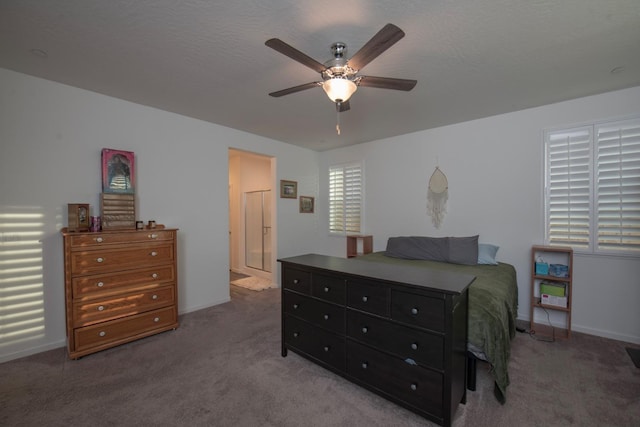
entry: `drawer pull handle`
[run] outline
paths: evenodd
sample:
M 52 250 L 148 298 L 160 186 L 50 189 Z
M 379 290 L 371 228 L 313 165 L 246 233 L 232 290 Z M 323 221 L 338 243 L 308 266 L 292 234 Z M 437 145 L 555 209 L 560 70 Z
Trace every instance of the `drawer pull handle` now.
M 101 281 L 99 282 L 97 282 L 96 285 L 98 287 L 103 287 L 104 285 L 105 284 Z
M 299 305 L 297 304 L 293 304 L 293 308 L 296 309 L 298 309 Z
M 324 346 L 323 349 L 325 352 L 329 352 L 330 350 L 330 346 Z
M 411 310 L 411 314 L 413 315 L 417 315 L 419 310 L 417 309 L 419 308 L 412 308 Z
M 149 233 L 148 238 L 152 239 L 156 239 L 158 236 L 158 234 L 150 234 Z
M 153 251 L 149 254 L 154 257 L 158 255 L 159 254 L 155 251 Z
M 326 314 L 323 316 L 324 320 L 329 320 L 330 317 L 329 314 Z
M 103 242 L 103 238 L 101 237 L 98 237 L 96 238 L 93 239 L 98 243 L 102 243 Z
M 293 284 L 298 284 L 299 282 L 299 280 L 298 279 L 294 279 L 293 282 Z
M 416 343 L 412 343 L 411 345 L 411 349 L 413 350 L 417 350 L 418 348 L 418 344 Z
M 153 297 L 152 298 L 153 300 L 157 300 L 158 298 L 159 297 L 155 294 L 151 296 Z
M 298 332 L 294 332 L 293 335 L 294 338 L 298 338 L 299 334 Z
M 102 257 L 100 257 L 96 259 L 96 262 L 100 263 L 104 262 L 105 259 Z
M 364 369 L 367 369 L 368 367 L 368 362 L 362 362 L 361 366 L 363 370 Z
M 415 383 L 412 383 L 410 386 L 410 387 L 412 391 L 416 391 L 418 387 L 419 386 Z
M 362 333 L 366 334 L 368 331 L 368 327 L 364 326 L 366 327 L 362 327 Z
M 157 273 L 153 273 L 152 276 L 153 279 L 157 279 L 159 277 Z
M 368 296 L 363 296 L 362 299 L 363 302 L 367 302 L 368 300 Z
M 102 311 L 104 310 L 104 306 L 100 305 L 97 309 L 98 311 Z
M 102 331 L 100 331 L 98 335 L 101 337 L 102 337 L 106 336 L 106 332 Z
M 331 290 L 330 289 L 329 287 L 324 287 L 324 292 L 327 293 Z
M 154 320 L 155 324 L 156 323 L 160 321 L 160 318 L 159 317 L 155 317 Z

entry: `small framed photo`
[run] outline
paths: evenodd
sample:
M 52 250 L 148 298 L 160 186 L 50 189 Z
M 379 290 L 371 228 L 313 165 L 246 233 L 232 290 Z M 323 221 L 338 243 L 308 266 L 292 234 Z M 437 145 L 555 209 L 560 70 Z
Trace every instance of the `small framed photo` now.
M 314 197 L 306 196 L 300 196 L 300 213 L 314 213 Z
M 90 204 L 68 204 L 68 231 L 89 231 L 90 225 Z
M 280 180 L 280 198 L 288 198 L 297 199 L 297 181 Z

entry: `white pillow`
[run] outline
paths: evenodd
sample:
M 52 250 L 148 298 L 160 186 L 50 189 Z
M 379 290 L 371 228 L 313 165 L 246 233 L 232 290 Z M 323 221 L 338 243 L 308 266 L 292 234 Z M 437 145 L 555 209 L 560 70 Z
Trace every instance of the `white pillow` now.
M 500 247 L 492 244 L 478 243 L 478 264 L 499 265 L 495 258 L 498 251 Z

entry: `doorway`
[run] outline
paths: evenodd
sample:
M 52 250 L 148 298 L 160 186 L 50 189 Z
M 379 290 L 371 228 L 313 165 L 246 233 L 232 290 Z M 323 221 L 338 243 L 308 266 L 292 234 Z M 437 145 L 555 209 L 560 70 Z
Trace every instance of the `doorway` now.
M 273 284 L 273 276 L 275 255 L 272 250 L 276 247 L 275 216 L 276 202 L 273 191 L 275 179 L 275 158 L 255 153 L 234 149 L 229 149 L 229 262 L 231 275 L 241 274 L 268 280 Z

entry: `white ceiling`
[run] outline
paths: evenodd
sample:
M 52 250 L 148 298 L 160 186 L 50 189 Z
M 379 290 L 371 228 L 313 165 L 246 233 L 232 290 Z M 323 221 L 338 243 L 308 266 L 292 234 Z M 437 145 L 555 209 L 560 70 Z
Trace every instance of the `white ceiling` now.
M 193 0 L 0 0 L 0 67 L 32 75 L 320 151 L 590 95 L 640 85 L 640 0 L 339 0 L 253 0 L 217 1 Z M 350 56 L 388 22 L 404 29 L 406 36 L 364 68 L 359 74 L 418 80 L 417 86 L 410 92 L 361 87 L 350 100 L 351 110 L 340 114 L 342 134 L 338 136 L 335 130 L 337 112 L 320 87 L 274 99 L 268 93 L 320 79 L 318 73 L 263 45 L 267 39 L 277 37 L 322 63 L 331 58 L 329 46 L 336 41 L 346 42 Z

